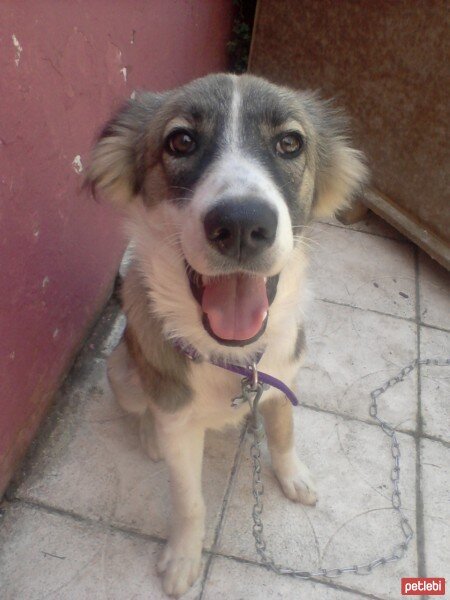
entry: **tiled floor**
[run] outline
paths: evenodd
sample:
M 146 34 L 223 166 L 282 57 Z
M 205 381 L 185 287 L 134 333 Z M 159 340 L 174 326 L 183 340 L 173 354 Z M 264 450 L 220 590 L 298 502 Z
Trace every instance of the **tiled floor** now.
M 450 355 L 450 276 L 383 222 L 372 218 L 347 229 L 335 222 L 317 225 L 311 235 L 313 251 L 311 274 L 316 298 L 309 307 L 308 355 L 297 382 L 302 405 L 296 412 L 297 447 L 311 469 L 318 483 L 319 503 L 313 508 L 292 504 L 284 498 L 270 470 L 264 448 L 264 529 L 270 550 L 279 564 L 305 570 L 364 563 L 382 555 L 389 555 L 402 536 L 390 502 L 391 457 L 388 439 L 368 415 L 369 393 L 417 356 L 444 357 Z M 164 599 L 155 569 L 156 556 L 166 535 L 168 480 L 165 465 L 148 462 L 139 446 L 135 422 L 115 405 L 105 377 L 105 359 L 119 336 L 124 322 L 112 302 L 70 376 L 26 466 L 20 484 L 10 490 L 0 521 L 0 599 L 5 600 Z M 208 509 L 203 574 L 186 598 L 208 600 L 239 600 L 287 598 L 338 600 L 365 598 L 400 599 L 400 578 L 421 575 L 450 577 L 450 368 L 422 367 L 379 399 L 381 414 L 397 428 L 401 450 L 401 490 L 404 509 L 414 528 L 414 538 L 403 561 L 382 566 L 366 577 L 347 574 L 335 579 L 307 581 L 276 575 L 259 565 L 251 534 L 251 508 L 249 439 L 239 431 L 208 434 L 203 484 Z

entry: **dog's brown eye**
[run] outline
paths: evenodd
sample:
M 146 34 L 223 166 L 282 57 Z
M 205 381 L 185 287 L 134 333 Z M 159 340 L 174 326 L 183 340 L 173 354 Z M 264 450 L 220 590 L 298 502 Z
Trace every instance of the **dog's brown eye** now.
M 169 135 L 166 143 L 166 147 L 169 153 L 175 156 L 185 156 L 191 154 L 195 151 L 196 147 L 196 143 L 192 135 L 188 131 L 182 130 L 178 130 Z
M 301 136 L 297 132 L 294 132 L 283 135 L 278 141 L 276 145 L 276 151 L 278 155 L 284 158 L 293 158 L 298 156 L 303 147 L 303 140 Z

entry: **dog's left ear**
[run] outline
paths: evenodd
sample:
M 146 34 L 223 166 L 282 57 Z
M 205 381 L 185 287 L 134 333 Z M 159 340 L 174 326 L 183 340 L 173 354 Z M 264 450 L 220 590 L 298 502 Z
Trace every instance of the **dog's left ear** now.
M 142 93 L 134 100 L 128 101 L 104 127 L 98 138 L 92 153 L 91 158 L 84 185 L 90 186 L 94 194 L 98 190 L 103 191 L 108 198 L 122 205 L 130 201 L 139 194 L 143 186 L 147 168 L 146 163 L 146 157 L 147 137 L 150 123 L 154 117 L 156 111 L 162 104 L 165 94 Z
M 365 158 L 363 153 L 352 148 L 347 133 L 347 118 L 329 102 L 319 100 L 312 98 L 314 106 L 313 114 L 314 126 L 318 133 L 317 150 L 317 162 L 315 196 L 313 208 L 313 217 L 318 218 L 329 217 L 350 205 L 353 197 L 362 191 L 369 178 L 369 172 L 365 164 Z

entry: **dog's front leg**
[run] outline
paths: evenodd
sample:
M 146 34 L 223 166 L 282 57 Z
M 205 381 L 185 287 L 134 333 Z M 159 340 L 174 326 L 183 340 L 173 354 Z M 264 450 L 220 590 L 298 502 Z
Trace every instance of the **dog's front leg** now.
M 169 468 L 172 508 L 170 523 L 169 539 L 158 563 L 158 572 L 162 574 L 164 591 L 168 594 L 177 597 L 183 594 L 197 579 L 201 565 L 201 554 L 204 535 L 204 524 L 205 510 L 201 487 L 201 476 L 204 442 L 204 429 L 194 428 L 184 421 L 172 426 L 158 427 L 158 444 Z
M 292 500 L 309 505 L 313 505 L 318 501 L 314 483 L 308 468 L 298 457 L 294 444 L 294 427 L 291 403 L 283 396 L 277 396 L 267 400 L 261 404 L 260 410 L 263 415 L 265 428 L 274 471 L 285 495 Z

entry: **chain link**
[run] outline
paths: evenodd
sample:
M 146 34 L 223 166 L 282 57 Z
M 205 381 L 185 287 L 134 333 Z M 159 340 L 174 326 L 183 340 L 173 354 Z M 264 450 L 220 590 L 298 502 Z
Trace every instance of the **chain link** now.
M 395 376 L 391 378 L 384 384 L 371 392 L 370 416 L 377 421 L 382 430 L 391 440 L 391 451 L 393 462 L 391 473 L 392 493 L 391 500 L 392 508 L 398 513 L 401 531 L 403 536 L 402 542 L 394 546 L 391 553 L 360 565 L 354 565 L 338 568 L 321 569 L 316 571 L 304 571 L 280 567 L 268 553 L 267 546 L 264 536 L 264 528 L 262 520 L 264 487 L 261 475 L 261 462 L 262 420 L 258 408 L 258 404 L 264 390 L 262 383 L 257 383 L 256 387 L 243 383 L 243 395 L 250 404 L 251 408 L 251 430 L 253 434 L 253 439 L 250 449 L 250 454 L 253 465 L 252 492 L 254 499 L 254 503 L 252 511 L 253 525 L 252 531 L 255 542 L 255 546 L 262 563 L 276 573 L 282 575 L 289 575 L 304 579 L 311 579 L 317 577 L 333 578 L 338 577 L 345 573 L 354 573 L 360 575 L 367 575 L 374 569 L 385 564 L 401 560 L 404 556 L 413 537 L 413 529 L 402 509 L 401 494 L 399 487 L 400 481 L 400 447 L 395 429 L 378 415 L 378 398 L 388 390 L 404 380 L 418 365 L 437 366 L 450 366 L 450 358 L 444 359 L 416 359 L 406 366 Z

